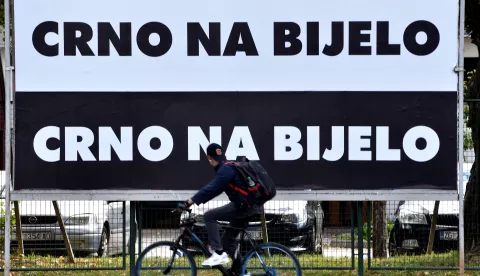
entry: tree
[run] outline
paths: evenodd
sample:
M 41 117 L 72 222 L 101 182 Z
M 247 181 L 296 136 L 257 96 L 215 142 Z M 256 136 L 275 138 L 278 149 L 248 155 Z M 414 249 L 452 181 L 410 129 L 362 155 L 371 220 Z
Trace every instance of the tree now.
M 387 235 L 388 237 L 387 228 L 386 205 L 386 201 L 373 201 L 373 235 L 372 239 L 373 245 L 373 258 L 387 257 Z
M 4 2 L 0 3 L 0 26 L 3 27 L 4 27 L 5 20 L 4 13 L 4 3 L 2 3 Z
M 480 177 L 477 175 L 480 169 L 480 163 L 477 161 L 480 154 L 480 102 L 469 101 L 468 106 L 467 127 L 471 128 L 472 132 L 471 136 L 475 155 L 475 160 L 471 170 L 471 175 L 466 187 L 464 211 L 465 225 L 465 249 L 468 255 L 469 252 L 477 252 L 480 247 L 480 212 L 477 211 L 480 210 Z M 476 46 L 480 56 L 480 0 L 466 0 L 465 7 L 465 26 L 466 32 L 470 34 L 472 42 Z M 480 62 L 477 62 L 477 68 L 467 81 L 465 95 L 465 99 L 480 99 Z

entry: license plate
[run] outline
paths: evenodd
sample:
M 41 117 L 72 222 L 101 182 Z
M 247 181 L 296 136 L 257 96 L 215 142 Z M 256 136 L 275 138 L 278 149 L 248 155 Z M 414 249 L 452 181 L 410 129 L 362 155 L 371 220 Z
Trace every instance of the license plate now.
M 51 240 L 52 238 L 52 234 L 48 232 L 44 232 L 40 233 L 24 233 L 24 239 L 27 240 Z
M 259 240 L 262 239 L 262 231 L 260 230 L 254 230 L 252 231 L 247 231 L 250 235 L 251 238 L 255 240 Z
M 402 242 L 402 247 L 407 248 L 414 248 L 419 247 L 418 241 L 415 239 L 407 239 Z
M 442 231 L 440 234 L 440 239 L 443 240 L 458 240 L 458 232 L 454 231 Z
M 261 240 L 262 238 L 262 231 L 260 230 L 249 230 L 247 231 L 246 231 L 249 235 L 250 238 L 254 240 Z M 240 240 L 240 233 L 236 238 L 236 240 Z M 245 235 L 244 240 L 247 241 L 248 237 L 249 236 Z

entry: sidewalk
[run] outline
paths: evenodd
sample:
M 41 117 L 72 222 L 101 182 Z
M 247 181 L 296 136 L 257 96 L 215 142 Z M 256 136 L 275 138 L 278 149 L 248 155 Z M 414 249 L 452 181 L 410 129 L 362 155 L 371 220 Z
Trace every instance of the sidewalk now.
M 330 228 L 325 228 L 323 233 L 322 238 L 323 245 L 325 249 L 330 247 L 337 248 L 346 248 L 351 249 L 352 240 L 348 237 L 351 237 L 351 233 L 352 229 L 349 227 L 332 227 Z M 358 241 L 354 241 L 354 248 L 358 248 Z M 364 248 L 368 247 L 367 246 L 367 240 L 364 239 Z

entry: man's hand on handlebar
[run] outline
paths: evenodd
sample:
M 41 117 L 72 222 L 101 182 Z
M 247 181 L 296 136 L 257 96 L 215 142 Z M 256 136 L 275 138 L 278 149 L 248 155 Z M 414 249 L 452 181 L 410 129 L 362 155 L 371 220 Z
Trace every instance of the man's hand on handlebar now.
M 171 212 L 174 213 L 182 213 L 184 211 L 189 209 L 189 207 L 194 203 L 190 201 L 192 200 L 188 200 L 182 203 L 178 203 L 178 206 Z

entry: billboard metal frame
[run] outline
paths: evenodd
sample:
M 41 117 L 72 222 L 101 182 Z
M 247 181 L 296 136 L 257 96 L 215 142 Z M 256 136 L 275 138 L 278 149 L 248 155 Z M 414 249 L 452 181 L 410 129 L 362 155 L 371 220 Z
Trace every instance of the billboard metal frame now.
M 11 48 L 10 44 L 11 34 L 10 0 L 4 0 L 5 16 L 5 172 L 6 178 L 5 187 L 5 224 L 10 225 L 11 206 L 9 202 L 19 200 L 94 200 L 157 201 L 184 200 L 196 192 L 192 190 L 135 190 L 131 189 L 125 190 L 21 190 L 17 191 L 12 188 L 13 171 L 11 163 L 13 154 L 11 145 L 15 142 L 12 134 L 14 130 L 12 106 L 14 105 L 13 88 L 13 68 L 11 62 Z M 463 111 L 464 99 L 463 74 L 465 9 L 465 0 L 459 0 L 458 41 L 458 59 L 456 68 L 451 68 L 458 74 L 458 104 L 457 108 L 458 124 L 458 164 L 457 179 L 458 191 L 421 189 L 383 190 L 307 190 L 303 191 L 293 190 L 280 190 L 276 198 L 280 200 L 318 200 L 351 201 L 400 200 L 424 200 L 427 193 L 429 200 L 450 200 L 459 201 L 459 264 L 460 276 L 464 271 L 464 220 L 463 215 L 464 197 L 463 178 L 461 177 L 463 170 L 463 132 L 464 128 Z M 4 275 L 10 275 L 10 238 L 5 238 L 5 252 Z M 5 237 L 10 236 L 10 228 L 5 226 Z M 226 196 L 222 195 L 216 199 L 226 199 Z
M 458 61 L 455 71 L 457 72 L 458 80 L 458 154 L 458 170 L 457 174 L 459 194 L 458 198 L 459 204 L 459 274 L 464 276 L 465 264 L 465 252 L 464 243 L 465 239 L 464 234 L 464 198 L 463 177 L 460 176 L 463 175 L 463 149 L 464 145 L 463 141 L 464 137 L 464 120 L 463 116 L 464 108 L 464 46 L 465 20 L 465 0 L 460 0 L 459 3 L 458 47 Z
M 185 196 L 191 195 L 196 191 L 190 190 L 118 189 L 106 190 L 79 190 L 55 189 L 15 190 L 15 183 L 13 183 L 15 172 L 11 162 L 16 152 L 12 152 L 11 145 L 15 143 L 15 131 L 14 116 L 15 110 L 11 111 L 16 97 L 12 97 L 12 82 L 11 49 L 10 44 L 6 43 L 5 53 L 6 57 L 5 65 L 6 69 L 5 82 L 7 94 L 5 99 L 6 127 L 5 160 L 7 184 L 7 196 L 13 200 L 52 200 L 56 199 L 71 200 L 87 199 L 96 200 L 145 200 L 149 201 L 162 200 L 183 200 Z M 409 189 L 353 190 L 349 189 L 341 190 L 286 190 L 279 191 L 279 198 L 285 195 L 285 198 L 292 199 L 341 200 L 347 201 L 352 200 L 424 200 L 427 193 L 430 200 L 460 200 L 459 194 L 463 195 L 463 181 L 461 176 L 463 171 L 463 150 L 458 150 L 457 161 L 458 168 L 457 175 L 457 189 L 453 190 L 423 189 Z M 458 55 L 457 66 L 451 69 L 457 74 L 457 83 L 458 103 L 457 107 L 458 135 L 458 149 L 463 149 L 463 131 L 464 127 L 463 120 L 463 60 L 464 36 L 462 31 L 457 34 Z M 11 0 L 4 0 L 5 6 L 5 39 L 9 41 L 11 37 L 10 28 L 10 5 Z M 457 30 L 464 29 L 464 0 L 460 0 L 459 18 Z M 463 206 L 463 202 L 459 202 L 461 207 Z
M 195 194 L 196 190 L 133 190 L 129 189 L 127 190 L 54 190 L 16 191 L 12 193 L 12 200 L 101 200 L 134 201 L 183 201 Z M 335 201 L 367 201 L 390 200 L 425 200 L 425 195 L 428 194 L 429 200 L 435 200 L 454 201 L 458 200 L 458 193 L 450 191 L 445 191 L 422 189 L 416 189 L 412 190 L 309 190 L 300 191 L 296 190 L 279 190 L 274 200 L 312 200 Z M 215 198 L 218 200 L 228 200 L 226 195 L 222 194 Z
M 10 225 L 11 221 L 11 196 L 12 168 L 11 164 L 12 158 L 12 146 L 11 148 L 13 127 L 12 121 L 13 113 L 12 114 L 13 97 L 11 97 L 12 85 L 12 74 L 13 68 L 11 64 L 11 54 L 10 39 L 11 35 L 10 30 L 10 0 L 4 0 L 5 32 L 5 93 L 4 97 L 5 105 L 5 170 L 5 226 Z M 5 240 L 4 255 L 4 275 L 10 275 L 10 233 L 11 235 L 10 227 L 4 227 Z

